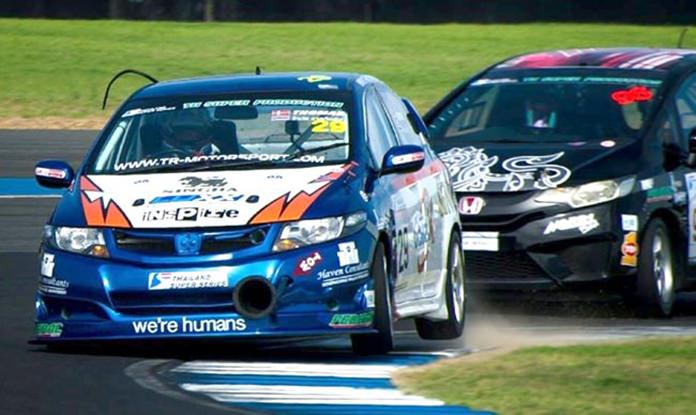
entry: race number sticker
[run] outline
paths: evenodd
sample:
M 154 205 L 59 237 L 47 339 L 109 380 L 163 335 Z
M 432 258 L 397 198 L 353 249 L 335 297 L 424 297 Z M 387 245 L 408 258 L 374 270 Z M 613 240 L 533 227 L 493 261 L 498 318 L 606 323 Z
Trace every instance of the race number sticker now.
M 346 124 L 345 120 L 329 119 L 314 119 L 311 123 L 311 129 L 312 133 L 325 133 L 342 134 L 346 132 Z

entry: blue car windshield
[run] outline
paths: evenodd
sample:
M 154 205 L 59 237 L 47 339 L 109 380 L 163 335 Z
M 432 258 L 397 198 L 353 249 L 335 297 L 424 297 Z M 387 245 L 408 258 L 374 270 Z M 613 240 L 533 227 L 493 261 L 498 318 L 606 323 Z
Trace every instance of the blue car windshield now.
M 272 164 L 276 167 L 287 167 L 343 163 L 348 160 L 350 139 L 350 94 L 335 91 L 330 94 L 302 93 L 276 93 L 236 94 L 209 96 L 176 96 L 157 99 L 136 100 L 125 106 L 115 118 L 90 163 L 88 171 L 93 174 L 123 174 L 147 172 L 163 172 L 189 169 L 230 169 L 257 164 Z
M 457 97 L 446 106 L 430 124 L 431 140 L 435 146 L 451 145 L 460 142 L 562 142 L 588 141 L 627 138 L 636 138 L 655 105 L 662 80 L 652 73 L 623 71 L 610 73 L 605 70 L 595 72 L 585 69 L 574 73 L 568 70 L 546 70 L 533 71 L 497 71 L 474 81 Z

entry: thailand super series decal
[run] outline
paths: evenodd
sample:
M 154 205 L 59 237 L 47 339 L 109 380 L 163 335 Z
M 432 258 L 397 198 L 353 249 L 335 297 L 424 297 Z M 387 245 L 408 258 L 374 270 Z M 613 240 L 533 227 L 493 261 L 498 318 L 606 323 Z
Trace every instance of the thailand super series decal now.
M 451 175 L 454 191 L 461 192 L 496 191 L 509 192 L 519 191 L 532 187 L 539 190 L 557 187 L 567 181 L 571 175 L 570 169 L 555 162 L 564 156 L 564 151 L 546 155 L 527 155 L 511 157 L 503 161 L 500 166 L 504 173 L 496 173 L 492 170 L 500 161 L 498 156 L 488 156 L 483 149 L 470 146 L 462 148 L 454 148 L 438 154 L 440 158 L 447 166 Z

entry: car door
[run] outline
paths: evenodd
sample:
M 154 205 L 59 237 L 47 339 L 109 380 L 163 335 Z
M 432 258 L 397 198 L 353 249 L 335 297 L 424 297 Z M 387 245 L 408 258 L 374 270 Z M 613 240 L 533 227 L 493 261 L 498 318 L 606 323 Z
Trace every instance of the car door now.
M 375 188 L 375 192 L 381 192 L 388 201 L 389 216 L 393 258 L 393 267 L 395 271 L 395 278 L 393 282 L 394 303 L 398 312 L 408 306 L 409 302 L 417 300 L 421 297 L 421 286 L 416 269 L 416 254 L 413 248 L 413 236 L 412 219 L 418 210 L 419 205 L 417 181 L 408 180 L 409 174 L 391 174 L 380 177 Z M 365 110 L 368 146 L 376 169 L 380 171 L 384 156 L 391 147 L 398 145 L 396 135 L 379 97 L 374 87 L 368 87 L 365 96 Z
M 421 287 L 421 298 L 433 297 L 438 294 L 439 281 L 446 264 L 444 257 L 447 250 L 442 241 L 447 239 L 448 233 L 445 229 L 444 213 L 439 202 L 440 195 L 438 191 L 444 176 L 442 171 L 438 171 L 434 159 L 434 154 L 426 150 L 426 160 L 423 169 L 412 174 L 412 178 L 416 181 L 413 188 L 418 196 L 418 207 L 411 219 L 411 225 L 416 265 L 415 273 Z M 427 147 L 427 145 L 411 124 L 409 120 L 409 111 L 401 99 L 385 85 L 377 85 L 377 91 L 382 99 L 396 133 L 399 144 L 409 144 Z
M 696 74 L 692 74 L 686 78 L 677 90 L 674 97 L 673 106 L 667 106 L 664 123 L 659 130 L 661 140 L 666 147 L 666 157 L 671 156 L 675 161 L 668 168 L 672 177 L 672 182 L 674 189 L 674 207 L 687 227 L 685 234 L 688 239 L 686 256 L 691 266 L 696 266 L 696 171 L 682 162 L 688 153 L 688 139 L 691 132 L 696 130 Z M 676 111 L 676 117 L 672 116 Z

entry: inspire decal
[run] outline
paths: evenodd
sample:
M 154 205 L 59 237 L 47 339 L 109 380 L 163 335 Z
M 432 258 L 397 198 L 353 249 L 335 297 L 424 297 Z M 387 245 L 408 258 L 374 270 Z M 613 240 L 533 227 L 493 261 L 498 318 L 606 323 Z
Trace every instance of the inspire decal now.
M 530 185 L 539 190 L 557 187 L 569 179 L 572 172 L 567 167 L 552 163 L 564 156 L 564 151 L 547 155 L 528 155 L 512 157 L 503 161 L 501 166 L 505 173 L 495 173 L 491 170 L 499 161 L 499 156 L 488 156 L 484 150 L 471 146 L 461 148 L 453 148 L 439 154 L 440 158 L 447 166 L 453 182 L 454 191 L 461 192 L 498 191 L 509 192 L 519 191 Z

